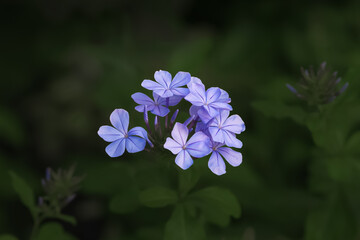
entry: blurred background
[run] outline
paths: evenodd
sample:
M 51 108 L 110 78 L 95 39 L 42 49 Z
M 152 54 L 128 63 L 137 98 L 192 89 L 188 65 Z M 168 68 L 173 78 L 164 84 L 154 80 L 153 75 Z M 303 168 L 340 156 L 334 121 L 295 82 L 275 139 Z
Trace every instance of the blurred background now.
M 344 145 L 352 135 L 360 130 L 360 102 L 358 93 L 360 85 L 360 1 L 217 1 L 163 0 L 143 1 L 139 0 L 35 1 L 5 0 L 0 3 L 1 32 L 0 43 L 0 233 L 11 233 L 25 240 L 32 228 L 32 218 L 12 189 L 8 172 L 12 170 L 22 176 L 38 195 L 42 194 L 40 179 L 44 177 L 46 167 L 65 168 L 77 163 L 77 174 L 86 176 L 76 200 L 63 211 L 76 217 L 78 224 L 74 226 L 64 223 L 64 228 L 79 239 L 161 239 L 164 225 L 170 214 L 168 210 L 140 208 L 131 214 L 118 214 L 108 207 L 115 193 L 126 193 L 125 177 L 128 173 L 127 168 L 133 164 L 145 168 L 141 161 L 152 160 L 144 153 L 129 155 L 116 159 L 109 159 L 104 150 L 106 143 L 96 135 L 100 125 L 108 124 L 110 114 L 116 107 L 129 110 L 132 126 L 142 125 L 142 116 L 134 110 L 135 104 L 130 97 L 132 93 L 143 90 L 140 85 L 143 79 L 152 79 L 155 71 L 161 69 L 171 72 L 186 71 L 200 78 L 207 87 L 218 86 L 229 92 L 234 110 L 245 122 L 247 129 L 240 137 L 243 142 L 243 164 L 236 168 L 228 167 L 228 173 L 221 177 L 215 176 L 207 168 L 200 185 L 216 184 L 229 189 L 236 195 L 242 207 L 242 218 L 232 220 L 228 228 L 209 225 L 208 239 L 280 240 L 291 239 L 360 239 L 359 230 L 360 222 L 359 189 L 360 163 L 358 134 L 352 142 L 352 153 L 340 150 L 335 153 L 325 149 L 314 140 L 314 134 L 296 120 L 277 114 L 265 114 L 252 104 L 257 101 L 299 104 L 299 100 L 285 87 L 285 83 L 293 83 L 300 78 L 300 67 L 317 66 L 324 61 L 346 82 L 350 83 L 348 90 L 334 102 L 335 109 L 328 118 L 335 121 L 329 131 L 343 125 L 347 127 L 342 133 Z M 338 201 L 331 205 L 331 191 L 324 190 L 333 185 L 337 186 Z M 335 158 L 339 160 L 330 167 L 323 162 Z M 311 235 L 312 228 L 322 232 Z M 351 159 L 352 163 L 348 166 L 345 159 Z M 320 207 L 329 206 L 320 213 Z M 347 109 L 345 113 L 336 109 Z

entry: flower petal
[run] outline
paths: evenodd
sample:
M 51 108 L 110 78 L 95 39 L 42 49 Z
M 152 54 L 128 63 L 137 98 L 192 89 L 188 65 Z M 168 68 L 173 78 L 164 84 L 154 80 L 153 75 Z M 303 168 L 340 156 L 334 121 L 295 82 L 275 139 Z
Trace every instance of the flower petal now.
M 176 122 L 174 127 L 171 133 L 172 138 L 182 146 L 184 146 L 187 140 L 188 136 L 188 128 L 184 125 L 180 123 Z
M 163 89 L 155 89 L 154 92 L 155 93 L 163 98 L 165 98 L 170 97 L 174 95 L 172 91 L 169 89 L 161 88 Z
M 176 106 L 183 98 L 183 96 L 177 96 L 175 95 L 169 98 L 169 106 Z
M 189 140 L 186 145 L 186 149 L 189 153 L 190 155 L 194 157 L 199 158 L 203 157 L 207 155 L 211 152 L 211 150 L 209 146 L 210 142 L 210 140 L 208 136 L 202 132 L 196 132 Z
M 217 151 L 214 151 L 210 157 L 209 161 L 208 162 L 208 166 L 211 171 L 215 174 L 218 175 L 222 175 L 226 173 L 226 168 L 225 163 L 221 156 L 220 155 Z
M 210 127 L 209 125 L 208 129 L 211 136 L 214 141 L 224 143 L 225 141 L 224 135 L 224 131 L 222 130 L 217 126 L 212 126 L 210 123 Z
M 166 116 L 170 111 L 169 109 L 163 106 L 159 105 L 155 106 L 153 110 L 150 112 L 153 113 L 155 115 L 162 117 Z
M 163 88 L 165 87 L 160 84 L 154 81 L 150 80 L 143 80 L 143 83 L 142 81 L 141 86 L 145 88 L 145 89 L 152 90 L 156 90 L 165 89 Z
M 186 100 L 197 106 L 201 106 L 201 105 L 206 103 L 206 99 L 205 86 L 202 84 L 194 83 L 190 83 L 189 86 L 190 93 L 185 97 Z
M 213 107 L 219 109 L 231 111 L 233 110 L 232 106 L 227 103 L 223 102 L 219 102 L 218 100 L 218 102 L 214 102 L 210 104 Z
M 175 88 L 186 85 L 187 84 L 191 81 L 191 77 L 190 73 L 186 72 L 179 71 L 175 76 L 172 81 L 170 86 L 171 88 Z
M 126 138 L 126 150 L 130 153 L 134 153 L 138 152 L 143 151 L 146 145 L 146 140 L 144 138 L 133 135 Z
M 239 152 L 235 151 L 230 148 L 224 147 L 222 147 L 217 149 L 217 151 L 225 158 L 228 163 L 234 167 L 235 167 L 239 166 L 242 162 L 242 154 Z
M 202 107 L 197 111 L 199 112 L 197 112 L 201 120 L 204 124 L 206 124 L 211 120 L 214 118 Z
M 135 110 L 139 112 L 144 112 L 145 110 L 145 106 L 146 106 L 146 110 L 148 111 L 152 111 L 155 107 L 154 105 L 149 105 L 151 106 L 146 105 L 139 105 L 135 107 Z
M 220 88 L 214 87 L 209 88 L 206 92 L 206 102 L 209 104 L 217 101 L 221 94 Z
M 181 96 L 183 97 L 189 94 L 189 89 L 185 88 L 182 88 L 178 87 L 176 88 L 172 88 L 171 90 L 173 94 L 177 96 Z
M 118 130 L 113 127 L 109 126 L 101 126 L 98 131 L 98 135 L 102 138 L 107 142 L 113 142 L 119 139 L 124 137 L 124 134 L 122 133 Z
M 193 105 L 192 105 L 189 110 L 190 117 L 191 116 L 198 116 L 198 112 L 201 107 Z
M 166 140 L 165 145 L 164 143 L 164 148 L 170 150 L 173 154 L 177 154 L 182 150 L 183 150 L 181 145 L 177 142 L 171 138 L 168 137 Z
M 144 105 L 153 105 L 154 103 L 154 101 L 149 97 L 143 93 L 138 92 L 131 95 L 131 96 L 134 101 L 139 104 Z
M 135 127 L 133 128 L 128 132 L 128 136 L 138 136 L 145 139 L 148 139 L 148 135 L 146 130 L 144 128 L 140 127 Z
M 113 142 L 107 146 L 105 150 L 107 154 L 111 157 L 117 157 L 122 156 L 125 150 L 125 138 L 122 138 L 118 140 L 114 142 Z
M 223 129 L 229 131 L 233 133 L 240 134 L 244 129 L 245 131 L 245 126 L 243 121 L 239 115 L 233 115 L 228 118 L 227 118 L 223 124 Z
M 155 80 L 163 86 L 164 88 L 169 89 L 171 83 L 172 77 L 170 73 L 166 71 L 160 70 L 158 71 L 156 71 L 154 75 Z
M 235 134 L 233 134 L 228 131 L 222 131 L 223 133 L 223 138 L 226 145 L 230 147 L 241 148 L 242 148 L 243 144 L 242 143 L 239 139 L 236 138 Z
M 187 84 L 188 88 L 190 84 L 195 83 L 199 84 L 203 84 L 201 80 L 199 78 L 195 77 L 191 77 L 191 81 Z
M 127 133 L 129 122 L 129 115 L 127 111 L 123 109 L 115 109 L 110 116 L 110 120 L 113 126 L 125 135 Z
M 193 163 L 193 160 L 190 155 L 186 150 L 183 150 L 179 152 L 179 153 L 176 157 L 175 162 L 178 166 L 184 170 L 188 169 Z

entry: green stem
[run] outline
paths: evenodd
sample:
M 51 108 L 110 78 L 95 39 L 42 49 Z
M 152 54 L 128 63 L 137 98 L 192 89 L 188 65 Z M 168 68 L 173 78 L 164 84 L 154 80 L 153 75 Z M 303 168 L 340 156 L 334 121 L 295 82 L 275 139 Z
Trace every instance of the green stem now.
M 44 219 L 43 217 L 36 217 L 35 221 L 34 222 L 34 223 L 30 237 L 30 240 L 35 240 L 37 236 L 39 229 L 39 228 L 41 224 Z

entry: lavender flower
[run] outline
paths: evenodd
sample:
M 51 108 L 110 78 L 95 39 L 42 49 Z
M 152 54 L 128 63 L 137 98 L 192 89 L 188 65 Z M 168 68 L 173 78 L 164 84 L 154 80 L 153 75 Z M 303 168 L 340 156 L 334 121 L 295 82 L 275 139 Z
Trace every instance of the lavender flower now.
M 208 166 L 211 171 L 215 174 L 218 175 L 222 175 L 226 173 L 226 168 L 225 163 L 222 157 L 223 156 L 228 163 L 234 167 L 235 167 L 239 166 L 242 162 L 242 154 L 233 150 L 232 149 L 227 147 L 222 147 L 225 145 L 224 144 L 212 141 L 210 141 L 210 148 L 212 149 L 212 153 L 208 162 Z
M 141 127 L 135 127 L 128 131 L 129 121 L 129 115 L 127 111 L 122 109 L 115 109 L 112 113 L 110 117 L 110 121 L 114 127 L 108 126 L 101 126 L 97 134 L 106 141 L 111 142 L 106 148 L 106 153 L 111 157 L 116 157 L 120 156 L 124 153 L 125 149 L 130 153 L 138 152 L 144 150 L 146 144 L 147 138 L 147 132 Z
M 235 134 L 239 134 L 245 130 L 245 125 L 243 121 L 239 115 L 233 115 L 229 117 L 229 111 L 224 110 L 209 123 L 208 130 L 213 140 L 217 142 L 224 143 L 230 147 L 242 148 L 242 143 L 240 140 L 236 139 Z
M 231 100 L 230 98 L 225 98 L 228 96 L 226 92 L 216 87 L 212 87 L 205 91 L 205 86 L 195 78 L 194 78 L 192 82 L 188 85 L 190 92 L 184 99 L 188 101 L 198 108 L 200 111 L 201 107 L 209 116 L 213 117 L 219 114 L 219 109 L 228 110 L 232 110 L 232 108 L 229 104 Z M 201 116 L 203 112 L 199 112 L 197 113 Z M 192 111 L 197 110 L 195 107 Z
M 156 81 L 157 82 L 150 80 L 144 80 L 141 85 L 142 86 L 147 89 L 152 91 L 161 97 L 164 98 L 170 97 L 174 95 L 179 96 L 186 96 L 189 92 L 190 91 L 186 88 L 182 88 L 182 85 L 183 86 L 190 82 L 191 78 L 190 74 L 186 72 L 178 72 L 173 79 L 170 73 L 166 71 L 165 71 L 160 70 L 155 72 L 154 77 Z
M 138 92 L 136 93 L 135 93 L 131 96 L 136 103 L 141 104 L 135 107 L 135 109 L 139 112 L 144 112 L 145 110 L 145 105 L 147 109 L 147 111 L 150 111 L 155 115 L 162 117 L 166 116 L 170 111 L 168 107 L 177 105 L 181 100 L 184 97 L 178 96 L 174 96 L 167 98 L 162 98 L 154 92 L 153 91 L 153 96 L 154 100 L 142 93 Z
M 171 133 L 172 138 L 167 138 L 163 148 L 170 150 L 173 154 L 177 154 L 175 161 L 177 165 L 181 168 L 185 170 L 189 168 L 193 163 L 192 157 L 200 158 L 208 155 L 211 151 L 209 147 L 209 137 L 200 131 L 196 133 L 187 141 L 188 136 L 189 132 L 187 127 L 180 123 L 176 123 Z

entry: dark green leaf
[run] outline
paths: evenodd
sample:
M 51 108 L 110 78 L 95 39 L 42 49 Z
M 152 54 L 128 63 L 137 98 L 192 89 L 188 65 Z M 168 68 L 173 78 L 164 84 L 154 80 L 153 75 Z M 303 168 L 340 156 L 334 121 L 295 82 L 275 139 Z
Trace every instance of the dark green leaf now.
M 194 219 L 189 217 L 186 213 L 185 209 L 182 205 L 178 205 L 174 210 L 171 217 L 167 223 L 165 229 L 165 233 L 164 240 L 198 240 L 205 239 L 205 233 L 203 225 L 198 219 Z
M 229 223 L 231 215 L 236 218 L 240 217 L 241 209 L 240 211 L 240 206 L 236 198 L 229 190 L 223 189 L 216 187 L 208 187 L 197 192 L 193 194 L 189 195 L 189 200 L 194 203 L 197 207 L 201 209 L 204 215 L 208 221 L 212 222 L 221 226 L 227 226 Z
M 356 232 L 356 225 L 354 217 L 351 209 L 350 209 L 348 201 L 344 195 L 340 193 L 334 193 L 323 203 L 311 212 L 308 217 L 306 225 L 306 240 L 335 240 L 342 239 L 353 240 L 355 236 Z
M 30 211 L 33 217 L 35 217 L 36 213 L 37 209 L 36 211 L 35 199 L 33 191 L 24 180 L 15 174 L 14 172 L 10 171 L 9 173 L 11 177 L 13 186 L 14 189 L 19 196 L 22 202 Z
M 179 174 L 179 186 L 180 192 L 182 196 L 186 196 L 189 191 L 195 186 L 198 181 L 200 176 L 198 172 L 195 168 L 192 168 L 186 171 L 180 171 Z
M 148 207 L 163 207 L 171 204 L 175 204 L 176 203 L 178 198 L 176 192 L 170 189 L 163 187 L 152 187 L 154 188 L 150 188 L 143 191 L 139 194 L 139 199 L 142 204 Z
M 77 222 L 75 218 L 75 217 L 68 215 L 63 214 L 59 214 L 53 217 L 60 220 L 61 220 L 65 222 L 67 222 L 73 225 L 76 225 L 76 221 Z
M 37 237 L 36 240 L 50 240 L 48 239 L 55 240 L 75 240 L 76 238 L 69 234 L 64 231 L 62 226 L 60 224 L 56 223 L 47 223 L 43 225 L 42 226 L 40 229 Z

